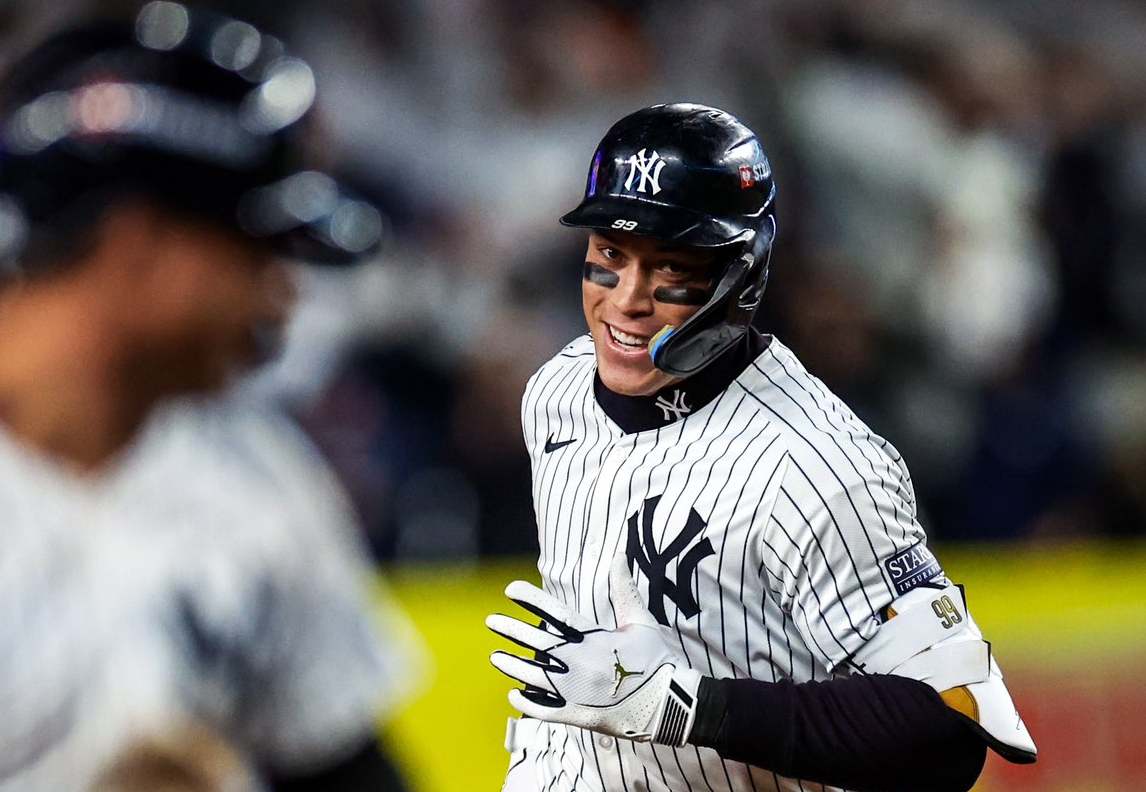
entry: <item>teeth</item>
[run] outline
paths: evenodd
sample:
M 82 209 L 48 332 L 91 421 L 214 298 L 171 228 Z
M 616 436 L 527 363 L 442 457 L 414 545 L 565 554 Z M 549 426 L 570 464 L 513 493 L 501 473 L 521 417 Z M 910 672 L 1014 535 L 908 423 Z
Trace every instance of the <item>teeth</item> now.
M 640 347 L 647 346 L 649 338 L 629 334 L 619 330 L 609 324 L 608 328 L 612 338 L 622 345 L 629 346 Z

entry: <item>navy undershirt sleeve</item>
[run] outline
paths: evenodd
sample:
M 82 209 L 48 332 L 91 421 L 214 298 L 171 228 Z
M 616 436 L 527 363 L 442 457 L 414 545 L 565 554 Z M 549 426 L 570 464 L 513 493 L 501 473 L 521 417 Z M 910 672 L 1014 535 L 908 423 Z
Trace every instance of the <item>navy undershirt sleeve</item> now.
M 865 675 L 798 684 L 786 681 L 774 683 L 748 679 L 703 679 L 698 692 L 698 708 L 690 742 L 715 749 L 723 758 L 740 761 L 784 775 L 860 791 L 933 790 L 937 792 L 964 792 L 972 787 L 985 762 L 986 744 L 960 715 L 950 709 L 930 686 L 918 681 L 893 675 Z

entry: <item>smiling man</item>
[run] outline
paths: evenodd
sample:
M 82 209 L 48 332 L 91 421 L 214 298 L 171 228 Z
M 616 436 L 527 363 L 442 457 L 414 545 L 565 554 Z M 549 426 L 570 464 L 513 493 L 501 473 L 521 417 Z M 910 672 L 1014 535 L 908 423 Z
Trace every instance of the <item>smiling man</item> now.
M 770 166 L 756 134 L 725 112 L 696 104 L 647 107 L 616 123 L 593 156 L 584 201 L 561 222 L 590 230 L 581 292 L 589 334 L 573 341 L 530 379 L 522 406 L 523 432 L 531 456 L 542 587 L 515 580 L 505 592 L 529 617 L 489 616 L 487 626 L 533 654 L 493 653 L 492 664 L 523 685 L 508 697 L 527 718 L 511 721 L 506 744 L 513 755 L 504 790 L 736 790 L 856 789 L 967 790 L 980 773 L 988 746 L 1013 762 L 1034 762 L 1035 748 L 959 588 L 947 579 L 918 522 L 912 482 L 902 457 L 813 377 L 784 345 L 750 327 L 764 288 L 775 232 L 775 189 Z
M 645 396 L 656 393 L 680 378 L 655 367 L 649 353 L 649 341 L 664 328 L 681 326 L 695 311 L 696 306 L 706 301 L 716 265 L 714 251 L 666 243 L 629 232 L 595 231 L 590 234 L 584 276 L 583 307 L 598 362 L 598 372 L 603 385 L 614 393 L 629 396 Z

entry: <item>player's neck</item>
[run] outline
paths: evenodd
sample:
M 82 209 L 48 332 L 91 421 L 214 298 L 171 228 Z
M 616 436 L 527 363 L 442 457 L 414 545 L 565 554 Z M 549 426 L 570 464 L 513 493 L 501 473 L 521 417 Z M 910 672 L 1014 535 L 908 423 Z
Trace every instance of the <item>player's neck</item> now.
M 0 291 L 0 423 L 18 442 L 68 467 L 88 474 L 102 471 L 133 438 L 159 397 L 145 392 L 132 378 L 114 317 L 96 301 L 65 288 L 17 287 Z
M 689 378 L 671 383 L 655 393 L 645 396 L 627 396 L 610 391 L 597 376 L 594 381 L 594 393 L 598 404 L 611 419 L 627 434 L 662 428 L 700 410 L 716 398 L 767 348 L 770 339 L 752 330 L 746 338 L 725 352 L 705 369 Z

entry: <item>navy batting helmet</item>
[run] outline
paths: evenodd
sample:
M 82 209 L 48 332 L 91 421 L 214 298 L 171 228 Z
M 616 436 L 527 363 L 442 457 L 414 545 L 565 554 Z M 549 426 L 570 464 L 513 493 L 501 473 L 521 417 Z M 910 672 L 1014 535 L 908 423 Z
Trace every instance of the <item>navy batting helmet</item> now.
M 680 327 L 666 327 L 653 338 L 649 347 L 655 367 L 677 376 L 688 376 L 700 370 L 745 335 L 765 288 L 771 247 L 775 236 L 775 186 L 769 161 L 755 133 L 730 114 L 705 105 L 678 103 L 645 108 L 621 119 L 605 134 L 592 159 L 584 198 L 578 207 L 561 218 L 562 224 L 599 230 L 621 230 L 688 246 L 726 251 L 705 303 Z
M 160 0 L 146 4 L 133 22 L 100 22 L 55 35 L 22 59 L 0 83 L 0 257 L 25 269 L 35 261 L 38 249 L 84 226 L 117 194 L 132 193 L 233 226 L 294 256 L 333 263 L 352 261 L 376 247 L 382 230 L 380 213 L 367 202 L 351 195 L 329 176 L 304 166 L 300 127 L 315 98 L 315 79 L 307 63 L 287 53 L 279 40 L 239 20 Z

